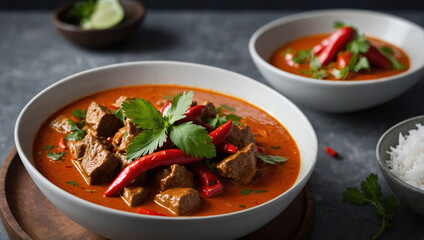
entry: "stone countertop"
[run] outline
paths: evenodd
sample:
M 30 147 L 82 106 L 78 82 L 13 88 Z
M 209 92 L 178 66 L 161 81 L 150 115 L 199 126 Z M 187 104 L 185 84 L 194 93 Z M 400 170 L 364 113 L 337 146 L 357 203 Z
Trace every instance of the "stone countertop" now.
M 210 65 L 223 68 L 243 74 L 266 84 L 250 58 L 248 50 L 248 42 L 250 37 L 257 28 L 274 19 L 288 15 L 294 11 L 225 12 L 221 11 L 149 11 L 146 19 L 137 35 L 123 45 L 108 50 L 96 51 L 78 47 L 65 40 L 53 29 L 50 12 L 0 12 L 0 164 L 14 146 L 13 130 L 17 116 L 26 103 L 41 90 L 53 83 L 74 73 L 104 65 L 133 61 L 156 60 L 184 61 Z M 378 173 L 384 195 L 393 194 L 381 175 L 375 155 L 375 149 L 377 141 L 383 132 L 396 123 L 413 116 L 422 115 L 424 111 L 424 102 L 422 98 L 424 90 L 424 82 L 422 81 L 398 98 L 375 108 L 347 114 L 333 114 L 318 112 L 303 106 L 299 106 L 309 119 L 316 131 L 319 142 L 318 162 L 311 178 L 316 204 L 316 218 L 312 239 L 368 239 L 379 229 L 381 222 L 375 215 L 372 207 L 358 207 L 342 202 L 342 193 L 346 187 L 357 186 L 372 172 Z M 424 218 L 411 212 L 401 203 L 396 216 L 397 228 L 386 233 L 382 239 L 424 239 Z M 416 11 L 396 11 L 390 13 L 403 17 L 424 27 L 424 12 Z M 342 156 L 341 160 L 334 159 L 325 152 L 324 146 L 330 146 L 338 151 Z M 0 239 L 8 239 L 5 229 L 0 224 Z

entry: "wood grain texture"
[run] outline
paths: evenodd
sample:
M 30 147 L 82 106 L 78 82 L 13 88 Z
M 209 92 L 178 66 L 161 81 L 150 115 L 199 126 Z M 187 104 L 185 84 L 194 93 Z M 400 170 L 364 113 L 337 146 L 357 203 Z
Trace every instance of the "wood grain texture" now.
M 105 239 L 89 231 L 72 221 L 51 204 L 35 185 L 26 171 L 18 156 L 15 148 L 9 155 L 4 163 L 0 173 L 0 202 L 1 210 L 0 214 L 4 225 L 11 239 L 32 239 L 36 240 L 41 239 L 77 239 L 100 240 Z M 314 222 L 314 201 L 312 189 L 309 182 L 304 190 L 300 193 L 287 209 L 275 219 L 265 226 L 258 230 L 242 238 L 243 240 L 264 239 L 293 239 L 297 240 L 308 239 L 312 233 Z

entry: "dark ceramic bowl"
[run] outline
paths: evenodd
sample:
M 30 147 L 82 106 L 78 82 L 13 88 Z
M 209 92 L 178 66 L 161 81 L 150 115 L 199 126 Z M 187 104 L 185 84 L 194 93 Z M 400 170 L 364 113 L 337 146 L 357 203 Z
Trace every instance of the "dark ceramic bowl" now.
M 394 175 L 390 170 L 386 162 L 390 157 L 387 151 L 391 151 L 390 147 L 394 147 L 398 145 L 399 141 L 398 141 L 400 132 L 404 136 L 408 134 L 409 130 L 416 129 L 416 124 L 420 123 L 424 126 L 424 115 L 408 119 L 395 125 L 384 133 L 379 140 L 377 145 L 376 150 L 377 159 L 381 168 L 384 177 L 399 200 L 403 203 L 413 211 L 423 216 L 424 216 L 424 191 L 418 188 L 408 184 Z
M 120 2 L 124 10 L 125 16 L 122 22 L 112 28 L 96 30 L 84 30 L 76 24 L 75 20 L 69 17 L 67 13 L 72 7 L 75 1 L 64 4 L 55 10 L 53 14 L 53 23 L 55 27 L 61 34 L 74 43 L 91 48 L 104 48 L 113 46 L 126 40 L 132 36 L 138 29 L 146 13 L 145 8 L 142 3 L 136 0 L 121 0 Z

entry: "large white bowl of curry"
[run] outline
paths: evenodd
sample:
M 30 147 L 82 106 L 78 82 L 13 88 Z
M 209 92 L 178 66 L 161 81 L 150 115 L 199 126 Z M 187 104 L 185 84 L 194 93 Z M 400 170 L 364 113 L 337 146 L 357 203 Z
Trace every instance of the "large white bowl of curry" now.
M 27 104 L 18 117 L 15 129 L 15 143 L 22 162 L 35 183 L 47 198 L 59 209 L 71 219 L 88 229 L 102 236 L 112 239 L 234 239 L 245 235 L 261 227 L 281 213 L 299 193 L 307 182 L 316 164 L 317 150 L 317 139 L 314 131 L 308 120 L 298 108 L 283 96 L 270 88 L 245 76 L 221 69 L 202 65 L 178 62 L 136 62 L 106 66 L 79 73 L 61 80 L 42 91 Z M 134 213 L 136 208 L 119 210 L 97 204 L 81 198 L 75 193 L 83 186 L 89 189 L 79 178 L 79 187 L 69 184 L 59 184 L 50 176 L 42 174 L 35 166 L 35 159 L 40 151 L 39 155 L 47 155 L 34 138 L 45 121 L 56 112 L 76 100 L 83 101 L 85 97 L 97 93 L 105 90 L 128 86 L 153 84 L 160 85 L 178 85 L 196 89 L 216 92 L 236 101 L 243 101 L 252 108 L 263 111 L 282 125 L 287 131 L 297 146 L 300 164 L 297 176 L 292 184 L 281 194 L 263 203 L 247 206 L 237 206 L 241 209 L 220 214 L 209 215 L 195 214 L 191 216 L 153 216 Z M 285 139 L 276 139 L 276 143 L 283 148 Z M 69 180 L 63 174 L 63 181 Z M 272 152 L 271 146 L 265 146 Z M 40 139 L 41 144 L 47 142 Z M 65 185 L 71 187 L 62 189 Z M 114 201 L 121 200 L 115 197 Z
M 419 25 L 399 17 L 378 12 L 359 10 L 343 9 L 345 10 L 323 10 L 300 13 L 280 18 L 266 24 L 258 29 L 252 36 L 249 43 L 249 51 L 254 63 L 267 81 L 276 89 L 295 102 L 317 110 L 331 112 L 344 112 L 355 111 L 372 107 L 388 101 L 398 96 L 414 85 L 423 76 L 424 58 L 424 50 L 421 46 L 424 39 L 424 30 Z M 369 74 L 365 72 L 356 75 L 354 80 L 337 80 L 315 79 L 296 70 L 283 69 L 277 64 L 273 63 L 274 54 L 282 54 L 277 52 L 281 47 L 315 35 L 321 35 L 334 32 L 333 24 L 338 21 L 356 27 L 360 34 L 364 34 L 383 45 L 391 47 L 397 51 L 407 55 L 410 63 L 407 70 L 394 73 L 389 71 L 382 74 L 373 71 Z

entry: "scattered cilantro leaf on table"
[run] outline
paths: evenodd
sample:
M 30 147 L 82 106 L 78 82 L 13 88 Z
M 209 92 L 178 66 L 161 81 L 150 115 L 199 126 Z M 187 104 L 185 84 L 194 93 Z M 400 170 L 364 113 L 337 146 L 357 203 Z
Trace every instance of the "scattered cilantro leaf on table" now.
M 378 182 L 378 177 L 376 174 L 372 174 L 367 177 L 366 181 L 361 182 L 361 188 L 360 190 L 354 187 L 349 187 L 344 191 L 343 196 L 343 200 L 347 202 L 352 204 L 359 205 L 368 204 L 376 208 L 375 212 L 378 217 L 382 218 L 382 223 L 381 227 L 377 233 L 371 239 L 376 239 L 380 237 L 386 230 L 395 227 L 394 219 L 398 204 L 397 201 L 393 195 L 389 195 L 383 199 L 382 196 L 381 187 Z

